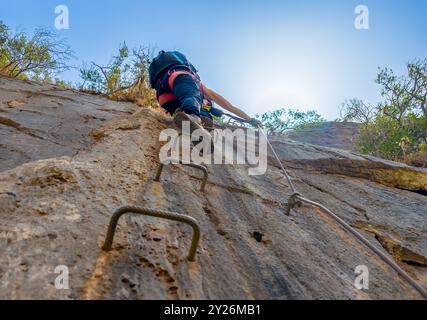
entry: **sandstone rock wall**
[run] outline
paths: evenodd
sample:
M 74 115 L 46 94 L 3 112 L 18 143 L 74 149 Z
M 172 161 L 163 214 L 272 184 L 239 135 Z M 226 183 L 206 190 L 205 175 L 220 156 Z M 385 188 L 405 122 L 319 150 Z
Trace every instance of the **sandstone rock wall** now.
M 284 215 L 284 206 L 291 192 L 272 158 L 267 174 L 263 176 L 248 176 L 246 166 L 209 166 L 209 181 L 205 193 L 199 192 L 200 174 L 196 169 L 179 166 L 166 166 L 160 182 L 153 181 L 158 164 L 159 132 L 172 124 L 168 117 L 147 109 L 142 109 L 68 91 L 51 93 L 45 102 L 27 97 L 27 103 L 10 109 L 6 102 L 19 98 L 18 93 L 4 94 L 10 87 L 36 93 L 49 88 L 0 78 L 0 116 L 20 125 L 0 124 L 2 169 L 0 179 L 0 298 L 41 299 L 368 299 L 417 299 L 422 298 L 389 267 L 329 218 L 315 208 L 304 206 L 293 211 L 290 217 Z M 370 239 L 372 243 L 388 253 L 427 289 L 427 197 L 415 191 L 426 190 L 426 171 L 338 150 L 280 139 L 275 145 L 281 158 L 290 168 L 295 184 L 304 195 L 326 205 Z M 125 204 L 144 205 L 190 215 L 199 221 L 202 233 L 196 263 L 185 260 L 191 239 L 191 228 L 183 224 L 134 215 L 121 218 L 112 251 L 107 253 L 100 250 L 113 210 Z M 370 273 L 370 290 L 360 291 L 354 287 L 355 269 L 359 264 L 368 266 Z M 70 290 L 56 290 L 54 268 L 62 264 L 69 268 Z M 27 150 L 36 138 L 23 132 L 20 127 L 45 138 L 46 147 Z M 50 141 L 55 138 L 45 127 L 62 128 L 55 132 L 64 149 L 52 151 Z M 38 112 L 41 107 L 43 111 L 33 123 L 18 117 L 26 109 Z M 55 115 L 49 116 L 47 107 L 49 103 L 62 105 Z M 11 134 L 24 143 L 18 153 L 18 143 L 8 141 Z M 106 120 L 91 119 L 85 124 L 84 116 L 93 114 Z

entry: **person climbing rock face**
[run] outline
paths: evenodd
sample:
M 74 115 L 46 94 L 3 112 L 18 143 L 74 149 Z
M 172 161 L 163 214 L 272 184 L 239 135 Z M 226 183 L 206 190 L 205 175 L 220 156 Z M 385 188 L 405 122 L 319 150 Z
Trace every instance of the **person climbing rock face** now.
M 206 113 L 202 108 L 204 98 L 211 103 L 214 102 L 226 110 L 247 121 L 252 125 L 256 127 L 259 125 L 259 121 L 249 116 L 240 109 L 235 107 L 222 96 L 202 83 L 196 69 L 183 54 L 177 51 L 168 52 L 164 51 L 160 51 L 156 58 L 154 58 L 149 67 L 149 77 L 151 87 L 156 90 L 157 98 L 161 107 L 174 117 L 174 121 L 177 126 L 181 127 L 183 121 L 190 121 L 190 131 L 198 130 L 203 126 L 201 118 L 212 119 L 210 112 Z

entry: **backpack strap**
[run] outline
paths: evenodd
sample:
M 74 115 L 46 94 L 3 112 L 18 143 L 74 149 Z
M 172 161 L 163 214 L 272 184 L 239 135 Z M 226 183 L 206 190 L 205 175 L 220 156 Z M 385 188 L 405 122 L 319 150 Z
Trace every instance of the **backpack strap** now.
M 169 71 L 169 76 L 168 83 L 171 90 L 173 90 L 174 84 L 175 81 L 178 76 L 183 75 L 189 75 L 194 78 L 195 77 L 193 73 L 186 71 L 180 71 L 173 70 Z
M 172 69 L 168 71 L 168 83 L 169 89 L 173 92 L 167 92 L 159 95 L 158 97 L 158 101 L 161 107 L 162 107 L 167 103 L 177 99 L 177 97 L 173 93 L 174 83 L 177 78 L 178 77 L 182 75 L 190 75 L 196 82 L 201 93 L 203 94 L 204 89 L 203 88 L 203 84 L 201 83 L 199 78 L 191 72 L 187 71 L 179 70 L 174 70 Z

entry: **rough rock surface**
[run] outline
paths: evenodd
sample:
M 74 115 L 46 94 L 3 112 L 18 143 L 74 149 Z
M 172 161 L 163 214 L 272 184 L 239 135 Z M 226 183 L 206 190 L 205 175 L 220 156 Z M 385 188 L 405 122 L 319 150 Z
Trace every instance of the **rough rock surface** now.
M 246 165 L 209 166 L 209 181 L 205 193 L 199 192 L 200 174 L 196 169 L 179 166 L 166 166 L 160 182 L 153 181 L 158 162 L 159 145 L 158 138 L 160 130 L 172 125 L 170 118 L 148 109 L 140 109 L 128 115 L 132 107 L 64 90 L 48 98 L 61 103 L 63 111 L 48 119 L 52 127 L 61 122 L 82 135 L 80 139 L 63 142 L 63 152 L 56 154 L 42 148 L 36 156 L 21 157 L 21 153 L 13 152 L 4 130 L 11 130 L 11 126 L 0 124 L 1 159 L 9 159 L 0 175 L 0 298 L 37 299 L 246 299 L 421 299 L 419 295 L 386 264 L 320 211 L 310 206 L 295 209 L 289 217 L 284 215 L 284 205 L 291 192 L 272 158 L 266 176 L 248 176 Z M 391 256 L 427 289 L 427 197 L 421 193 L 427 190 L 427 171 L 339 150 L 280 139 L 274 143 L 281 158 L 289 166 L 296 185 L 303 195 L 326 205 Z M 125 204 L 139 204 L 190 215 L 198 220 L 203 234 L 195 263 L 185 260 L 191 239 L 191 228 L 183 224 L 134 215 L 124 216 L 120 221 L 112 251 L 107 253 L 100 250 L 113 210 Z M 367 265 L 371 274 L 369 290 L 358 291 L 354 285 L 357 265 Z M 12 85 L 30 92 L 48 89 L 37 85 L 1 79 L 0 98 L 5 105 L 5 89 Z M 62 264 L 69 268 L 69 290 L 56 290 L 55 285 L 55 268 Z M 96 112 L 100 103 L 103 109 L 119 111 L 102 113 L 105 121 L 88 125 L 81 121 L 81 115 Z M 42 115 L 35 124 L 25 123 L 25 129 L 44 131 Z M 2 117 L 21 123 L 6 106 Z M 33 141 L 22 137 L 22 151 L 27 152 Z M 24 107 L 37 111 L 41 106 L 30 100 Z M 40 138 L 48 149 L 48 133 Z
M 343 123 L 339 122 L 324 122 L 318 126 L 301 130 L 291 131 L 287 133 L 287 137 L 292 140 L 311 144 L 347 150 L 356 151 L 356 140 L 359 133 L 359 124 L 350 122 Z
M 74 154 L 78 151 L 88 147 L 93 141 L 89 134 L 96 127 L 118 115 L 127 114 L 132 114 L 135 109 L 135 105 L 114 102 L 95 96 L 76 92 L 52 85 L 39 85 L 32 83 L 0 76 L 0 170 L 12 169 L 18 165 L 36 160 Z

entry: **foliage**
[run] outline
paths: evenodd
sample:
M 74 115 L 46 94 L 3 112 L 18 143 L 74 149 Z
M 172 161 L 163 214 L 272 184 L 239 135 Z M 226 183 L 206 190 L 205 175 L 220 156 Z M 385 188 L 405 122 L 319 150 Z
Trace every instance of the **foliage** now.
M 372 122 L 362 125 L 360 129 L 360 134 L 358 140 L 358 147 L 359 151 L 365 154 L 370 154 L 384 158 L 394 160 L 400 159 L 403 155 L 403 151 L 400 144 L 404 141 L 412 144 L 408 130 L 399 127 L 398 123 L 392 119 L 386 116 L 377 116 Z
M 354 98 L 346 101 L 342 104 L 341 109 L 341 116 L 343 121 L 354 121 L 364 123 L 368 123 L 374 118 L 376 114 L 376 107 L 369 104 L 365 104 L 362 100 Z
M 61 79 L 57 78 L 56 78 L 52 80 L 51 79 L 50 83 L 64 88 L 67 89 L 75 89 L 75 87 L 73 83 L 69 81 L 65 81 Z
M 84 64 L 80 69 L 80 76 L 83 82 L 79 86 L 81 90 L 90 92 L 103 94 L 112 99 L 123 101 L 135 102 L 144 105 L 157 106 L 155 91 L 150 88 L 148 72 L 152 51 L 146 47 L 141 47 L 130 50 L 126 43 L 122 43 L 119 48 L 118 53 L 114 56 L 107 65 L 101 65 L 93 62 L 88 65 Z
M 381 69 L 375 82 L 382 86 L 381 93 L 386 102 L 381 108 L 383 113 L 399 122 L 402 122 L 407 113 L 412 112 L 426 116 L 427 116 L 427 58 L 423 60 L 417 60 L 407 64 L 407 75 L 399 77 L 396 76 L 393 71 L 387 68 Z
M 52 76 L 68 69 L 67 61 L 73 57 L 73 53 L 68 45 L 53 32 L 43 28 L 37 28 L 32 36 L 23 31 L 18 31 L 13 34 L 4 23 L 0 20 L 0 73 L 12 77 L 46 82 L 51 80 Z
M 419 167 L 427 167 L 427 140 L 426 138 L 425 142 L 420 143 L 417 150 L 407 155 L 405 161 L 408 164 Z
M 358 99 L 354 99 L 347 101 L 343 104 L 342 115 L 344 121 L 356 121 L 362 123 L 358 140 L 359 151 L 363 153 L 420 166 L 426 166 L 427 153 L 425 149 L 427 134 L 427 59 L 415 61 L 407 64 L 407 75 L 399 77 L 395 75 L 393 71 L 387 68 L 380 69 L 376 81 L 381 87 L 382 102 L 375 106 L 368 105 Z
M 298 110 L 286 109 L 282 108 L 274 111 L 265 113 L 260 115 L 256 115 L 256 118 L 261 121 L 265 129 L 270 133 L 283 133 L 288 130 L 293 129 L 301 129 L 311 125 L 315 125 L 325 121 L 316 111 L 311 111 L 303 112 Z

